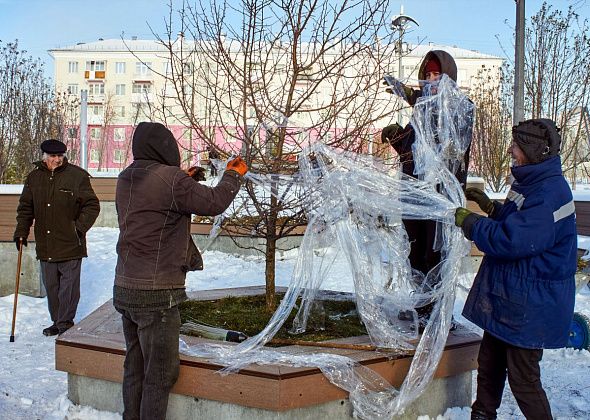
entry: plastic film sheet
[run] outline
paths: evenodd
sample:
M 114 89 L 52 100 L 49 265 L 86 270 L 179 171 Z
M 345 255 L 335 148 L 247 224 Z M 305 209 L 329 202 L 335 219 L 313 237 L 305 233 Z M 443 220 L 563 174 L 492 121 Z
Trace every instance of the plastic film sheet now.
M 366 419 L 387 419 L 399 414 L 426 389 L 433 376 L 444 349 L 449 329 L 462 260 L 470 251 L 470 244 L 454 224 L 454 210 L 466 204 L 461 186 L 453 174 L 463 161 L 463 156 L 470 143 L 473 105 L 447 76 L 443 75 L 432 91 L 417 101 L 411 122 L 417 135 L 413 151 L 416 169 L 415 177 L 408 177 L 383 166 L 372 157 L 330 148 L 317 143 L 301 153 L 298 172 L 295 176 L 246 174 L 246 178 L 265 191 L 283 191 L 295 184 L 302 195 L 308 222 L 288 290 L 266 327 L 258 334 L 237 345 L 207 344 L 190 346 L 181 341 L 182 353 L 206 358 L 226 366 L 220 373 L 230 374 L 249 364 L 284 364 L 298 367 L 317 366 L 332 383 L 348 391 L 356 416 Z M 395 388 L 373 371 L 344 356 L 322 353 L 295 355 L 263 347 L 280 329 L 301 296 L 301 303 L 290 332 L 296 334 L 306 330 L 309 315 L 324 279 L 338 253 L 346 256 L 353 278 L 357 309 L 374 345 L 381 348 L 415 351 L 409 371 L 401 387 Z M 437 246 L 442 256 L 441 262 L 425 275 L 411 268 L 408 258 L 410 247 L 402 219 L 427 219 L 437 222 Z M 434 302 L 434 310 L 417 345 L 418 331 L 416 308 Z M 427 94 L 432 86 L 424 86 Z

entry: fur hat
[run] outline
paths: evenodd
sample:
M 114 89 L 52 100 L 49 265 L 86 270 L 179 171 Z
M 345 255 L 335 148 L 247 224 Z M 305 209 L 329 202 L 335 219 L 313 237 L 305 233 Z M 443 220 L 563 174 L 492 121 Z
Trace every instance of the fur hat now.
M 520 148 L 531 164 L 538 163 L 543 161 L 559 154 L 561 141 L 561 137 L 554 121 L 549 119 L 529 119 L 520 123 L 512 128 L 513 140 Z

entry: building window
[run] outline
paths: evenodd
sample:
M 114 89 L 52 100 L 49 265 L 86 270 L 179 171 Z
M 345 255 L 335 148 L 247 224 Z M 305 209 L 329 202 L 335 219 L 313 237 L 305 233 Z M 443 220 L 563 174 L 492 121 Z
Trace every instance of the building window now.
M 135 83 L 133 84 L 132 93 L 136 94 L 141 93 L 142 93 L 146 94 L 151 92 L 151 83 Z
M 100 140 L 101 138 L 101 134 L 102 132 L 101 127 L 92 127 L 94 128 L 90 128 L 90 139 L 93 140 Z
M 120 141 L 125 141 L 125 127 L 116 127 L 118 128 L 114 128 L 114 137 L 113 135 L 114 141 L 122 142 Z
M 104 113 L 104 107 L 101 105 L 89 105 L 88 108 L 88 115 L 91 116 L 102 116 Z
M 105 61 L 87 61 L 86 64 L 86 71 L 104 71 L 105 69 Z
M 67 93 L 72 95 L 76 95 L 79 93 L 79 89 L 78 84 L 68 84 L 67 91 Z
M 182 150 L 181 155 L 181 163 L 186 164 L 190 164 L 192 161 L 192 155 L 191 151 L 187 150 Z
M 123 149 L 114 149 L 113 152 L 113 163 L 124 163 L 125 161 L 125 150 Z
M 118 84 L 116 85 L 115 94 L 118 95 L 125 95 L 125 84 Z
M 115 111 L 115 114 L 119 117 L 125 117 L 126 112 L 125 111 L 125 106 L 116 106 L 114 107 Z
M 99 163 L 101 159 L 101 152 L 100 150 L 92 149 L 90 151 L 90 162 L 93 163 Z
M 76 61 L 71 61 L 69 62 L 68 63 L 68 72 L 71 73 L 78 73 L 78 62 Z
M 126 63 L 124 62 L 116 62 L 115 65 L 115 73 L 118 74 L 125 74 L 126 70 Z
M 136 62 L 136 74 L 139 75 L 145 75 L 143 76 L 151 75 L 151 71 L 150 70 L 152 62 Z
M 89 83 L 89 94 L 92 95 L 103 95 L 105 91 L 104 87 L 104 83 Z
M 75 127 L 69 127 L 68 130 L 68 137 L 71 138 L 77 138 L 78 132 L 77 128 Z
M 237 134 L 237 130 L 234 128 L 225 128 L 225 131 L 224 138 L 227 143 L 232 143 L 236 142 L 238 137 Z

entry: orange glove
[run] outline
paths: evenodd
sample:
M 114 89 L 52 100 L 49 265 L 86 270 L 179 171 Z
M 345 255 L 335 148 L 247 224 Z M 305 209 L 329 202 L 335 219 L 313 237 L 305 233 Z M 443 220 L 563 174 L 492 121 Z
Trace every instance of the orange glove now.
M 246 164 L 241 157 L 240 158 L 239 156 L 234 159 L 228 162 L 226 167 L 226 171 L 232 170 L 236 172 L 241 176 L 244 176 L 248 170 L 248 168 Z

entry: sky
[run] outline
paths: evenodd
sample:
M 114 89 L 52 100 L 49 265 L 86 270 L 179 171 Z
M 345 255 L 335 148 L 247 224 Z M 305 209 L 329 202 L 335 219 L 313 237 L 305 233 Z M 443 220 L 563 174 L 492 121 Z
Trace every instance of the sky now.
M 75 405 L 67 397 L 67 374 L 54 369 L 55 352 L 54 337 L 44 337 L 40 332 L 48 325 L 47 298 L 36 298 L 20 295 L 18 302 L 15 335 L 15 342 L 9 343 L 14 295 L 0 297 L 0 418 L 18 420 L 40 419 L 49 420 L 121 420 L 120 414 Z M 590 388 L 590 352 L 584 350 L 559 349 L 545 351 L 541 363 L 542 381 L 547 393 L 556 420 L 587 419 L 590 411 L 590 400 L 587 395 Z M 79 321 L 112 297 L 112 276 L 116 262 L 115 245 L 119 230 L 112 228 L 94 227 L 87 233 L 89 257 L 83 260 L 81 279 L 81 298 L 75 322 Z M 214 251 L 207 251 L 203 254 L 206 270 L 199 272 L 190 272 L 187 277 L 187 287 L 189 291 L 264 284 L 264 259 L 249 257 L 242 258 Z M 327 289 L 349 291 L 353 290 L 351 275 L 343 256 L 335 261 L 332 271 L 327 273 L 324 285 Z M 507 385 L 497 418 L 520 420 L 524 419 Z M 277 264 L 277 277 L 279 285 L 287 285 L 296 260 L 297 250 L 291 250 Z M 471 410 L 467 407 L 453 407 L 435 420 L 469 420 Z M 585 287 L 576 296 L 576 310 L 590 316 L 590 288 Z M 459 288 L 453 316 L 468 329 L 470 325 L 460 314 L 466 297 L 466 290 Z M 422 416 L 417 420 L 430 420 L 428 416 Z
M 169 13 L 167 0 L 0 0 L 0 41 L 11 42 L 18 38 L 20 48 L 28 51 L 32 56 L 41 58 L 48 68 L 48 75 L 52 75 L 52 60 L 47 53 L 49 49 L 68 46 L 81 42 L 90 42 L 102 39 L 136 36 L 140 39 L 153 39 L 152 29 L 163 36 L 165 29 L 164 22 Z M 391 16 L 399 14 L 400 5 L 404 5 L 404 14 L 409 15 L 420 24 L 404 38 L 411 43 L 422 42 L 457 46 L 499 56 L 506 57 L 496 35 L 500 38 L 508 56 L 512 56 L 512 39 L 516 10 L 515 0 L 408 0 L 404 1 L 392 0 Z M 552 0 L 551 4 L 557 9 L 566 10 L 569 5 L 573 5 L 580 16 L 590 19 L 590 0 Z M 539 10 L 543 0 L 526 0 L 526 13 L 527 17 Z M 174 5 L 178 5 L 181 0 L 172 0 Z

